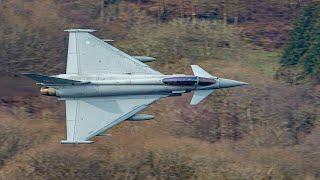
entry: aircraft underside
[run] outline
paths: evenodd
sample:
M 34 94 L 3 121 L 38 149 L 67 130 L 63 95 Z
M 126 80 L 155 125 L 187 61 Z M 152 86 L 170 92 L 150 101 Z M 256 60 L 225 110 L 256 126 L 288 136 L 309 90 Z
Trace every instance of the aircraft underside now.
M 69 39 L 67 65 L 66 74 L 52 76 L 48 76 L 31 73 L 25 73 L 24 75 L 36 81 L 41 87 L 40 92 L 44 95 L 58 97 L 66 102 L 66 122 L 67 136 L 66 140 L 61 141 L 61 143 L 92 143 L 91 138 L 104 134 L 107 130 L 120 123 L 127 120 L 133 121 L 150 120 L 155 116 L 136 114 L 160 99 L 170 96 L 175 96 L 194 91 L 190 104 L 195 105 L 199 103 L 209 95 L 216 89 L 247 85 L 243 82 L 215 77 L 196 65 L 191 65 L 194 75 L 165 75 L 151 68 L 143 62 L 150 62 L 155 60 L 155 58 L 144 56 L 131 56 L 110 45 L 106 42 L 90 34 L 95 30 L 85 29 L 71 29 L 65 31 L 69 32 Z

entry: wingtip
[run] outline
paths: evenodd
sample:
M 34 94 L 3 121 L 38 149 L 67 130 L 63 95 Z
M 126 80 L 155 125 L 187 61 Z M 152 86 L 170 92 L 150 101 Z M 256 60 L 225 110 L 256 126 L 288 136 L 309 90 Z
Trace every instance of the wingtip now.
M 95 142 L 93 141 L 83 141 L 79 140 L 81 141 L 75 141 L 63 140 L 59 142 L 62 144 L 91 144 Z
M 195 105 L 200 104 L 198 103 L 190 102 L 191 107 L 192 106 L 197 106 Z
M 70 32 L 94 32 L 97 30 L 91 29 L 67 29 L 63 31 Z
M 34 73 L 27 72 L 23 72 L 21 73 L 17 73 L 17 75 L 28 77 L 34 74 Z
M 34 73 L 26 72 L 20 72 L 22 73 L 18 73 L 16 74 L 25 75 L 29 75 Z

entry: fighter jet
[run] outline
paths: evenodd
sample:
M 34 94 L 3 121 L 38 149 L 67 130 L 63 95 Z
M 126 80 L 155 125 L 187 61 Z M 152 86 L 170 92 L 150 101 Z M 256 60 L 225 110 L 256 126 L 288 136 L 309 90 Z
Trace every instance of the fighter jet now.
M 96 136 L 103 135 L 107 130 L 124 121 L 139 121 L 150 120 L 155 117 L 151 115 L 137 114 L 159 99 L 171 96 L 179 96 L 185 93 L 194 92 L 191 102 L 192 105 L 196 105 L 210 94 L 217 89 L 247 85 L 247 83 L 239 81 L 216 77 L 211 75 L 200 67 L 196 65 L 191 65 L 194 75 L 175 74 L 171 75 L 165 75 L 151 68 L 143 62 L 155 61 L 155 58 L 144 56 L 131 56 L 119 50 L 107 43 L 108 41 L 102 40 L 90 34 L 96 30 L 86 29 L 70 29 L 65 31 L 69 32 L 69 37 L 67 63 L 66 73 L 53 76 L 49 76 L 32 73 L 24 73 L 24 75 L 36 81 L 41 86 L 40 93 L 47 96 L 54 96 L 65 101 L 66 107 L 66 119 L 67 139 L 60 142 L 66 144 L 84 144 L 94 142 L 90 140 Z

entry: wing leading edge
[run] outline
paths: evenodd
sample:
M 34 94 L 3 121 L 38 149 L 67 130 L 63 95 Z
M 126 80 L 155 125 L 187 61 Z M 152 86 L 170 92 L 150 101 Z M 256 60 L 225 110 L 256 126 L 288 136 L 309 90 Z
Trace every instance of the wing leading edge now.
M 70 32 L 69 33 L 68 58 L 67 63 L 67 68 L 66 73 L 69 74 L 161 74 L 161 73 L 152 69 L 147 65 L 132 57 L 125 53 L 110 45 L 104 41 L 90 34 L 90 32 L 94 32 L 94 30 L 86 29 L 72 29 L 64 31 Z
M 61 143 L 70 143 L 74 144 L 85 143 L 91 143 L 94 141 L 89 141 L 89 139 L 97 135 L 101 134 L 108 129 L 129 118 L 140 111 L 144 109 L 149 105 L 159 99 L 167 95 L 140 95 L 138 96 L 132 96 L 110 97 L 95 97 L 89 98 L 67 99 L 66 102 L 66 114 L 67 120 L 66 124 L 67 130 L 67 140 L 61 141 Z

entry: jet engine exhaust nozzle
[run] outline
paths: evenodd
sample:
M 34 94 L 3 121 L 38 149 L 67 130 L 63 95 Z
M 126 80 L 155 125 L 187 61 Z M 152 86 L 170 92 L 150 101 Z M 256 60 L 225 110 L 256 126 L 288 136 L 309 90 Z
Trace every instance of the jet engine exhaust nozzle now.
M 40 89 L 40 93 L 43 95 L 50 96 L 56 96 L 56 89 L 52 88 L 45 87 Z

